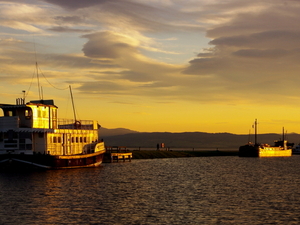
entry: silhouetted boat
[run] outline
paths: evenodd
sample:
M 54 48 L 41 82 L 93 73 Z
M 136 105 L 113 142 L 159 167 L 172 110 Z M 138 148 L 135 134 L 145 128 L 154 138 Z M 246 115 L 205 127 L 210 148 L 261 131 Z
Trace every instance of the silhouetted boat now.
M 289 143 L 285 140 L 284 139 L 284 132 L 283 135 L 283 140 L 281 141 L 275 141 L 275 145 L 273 146 L 268 145 L 270 144 L 258 144 L 257 141 L 257 120 L 255 120 L 255 125 L 254 123 L 255 129 L 255 142 L 253 143 L 250 142 L 247 144 L 239 147 L 239 156 L 242 157 L 288 157 L 292 155 L 292 149 L 293 143 Z
M 295 146 L 296 147 L 292 149 L 292 154 L 300 154 L 300 142 L 299 144 Z

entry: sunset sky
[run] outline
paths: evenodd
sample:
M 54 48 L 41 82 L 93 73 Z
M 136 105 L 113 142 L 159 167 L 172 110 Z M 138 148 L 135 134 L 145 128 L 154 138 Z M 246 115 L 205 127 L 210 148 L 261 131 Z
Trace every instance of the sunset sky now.
M 247 134 L 256 118 L 258 119 L 260 133 L 274 132 L 279 134 L 284 126 L 287 132 L 300 132 L 300 1 L 294 0 L 154 0 L 16 0 L 4 1 L 0 0 L 0 86 L 1 90 L 0 103 L 15 103 L 15 99 L 22 97 L 22 91 L 26 90 L 26 100 L 38 100 L 39 96 L 35 74 L 35 63 L 38 61 L 40 82 L 44 99 L 54 99 L 59 109 L 59 118 L 73 118 L 70 96 L 68 86 L 72 86 L 75 104 L 79 119 L 96 119 L 105 128 L 125 128 L 143 132 L 185 132 L 196 131 L 217 133 L 224 132 Z

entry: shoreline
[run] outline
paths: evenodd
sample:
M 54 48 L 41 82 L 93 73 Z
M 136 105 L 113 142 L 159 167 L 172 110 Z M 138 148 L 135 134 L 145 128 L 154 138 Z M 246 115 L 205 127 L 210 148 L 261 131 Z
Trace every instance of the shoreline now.
M 167 158 L 172 158 L 193 157 L 206 157 L 225 156 L 238 156 L 238 151 L 236 150 L 217 150 L 213 151 L 209 150 L 197 151 L 169 151 L 149 150 L 134 150 L 132 151 L 127 151 L 132 153 L 132 159 L 146 159 Z M 110 162 L 110 153 L 105 153 L 103 162 Z

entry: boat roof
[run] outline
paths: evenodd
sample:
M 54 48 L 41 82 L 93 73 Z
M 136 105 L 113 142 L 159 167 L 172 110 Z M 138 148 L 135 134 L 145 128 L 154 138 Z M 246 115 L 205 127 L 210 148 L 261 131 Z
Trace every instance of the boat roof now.
M 53 133 L 54 131 L 54 129 L 44 128 L 14 128 L 16 129 L 8 128 L 0 128 L 0 132 L 7 132 L 11 130 L 15 132 L 18 132 L 23 133 L 21 132 L 28 133 L 34 133 L 32 132 L 39 133 Z
M 0 108 L 4 109 L 15 108 L 19 108 L 30 107 L 30 105 L 47 106 L 53 106 L 57 108 L 59 108 L 55 105 L 54 104 L 54 100 L 50 99 L 51 100 L 36 100 L 30 101 L 25 104 L 0 104 Z

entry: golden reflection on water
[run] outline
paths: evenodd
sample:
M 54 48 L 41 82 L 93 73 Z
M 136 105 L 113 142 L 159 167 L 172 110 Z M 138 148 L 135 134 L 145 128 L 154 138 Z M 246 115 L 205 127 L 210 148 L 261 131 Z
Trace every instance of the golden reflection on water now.
M 0 178 L 1 201 L 0 208 L 0 224 L 24 224 L 24 220 L 28 224 L 182 224 L 299 224 L 300 195 L 297 190 L 300 183 L 298 172 L 300 164 L 300 156 L 293 156 L 288 158 L 265 158 L 213 157 L 169 159 L 137 160 L 125 163 L 104 164 L 99 168 L 78 169 L 70 170 L 58 170 L 35 172 L 26 171 L 20 172 L 0 172 Z

